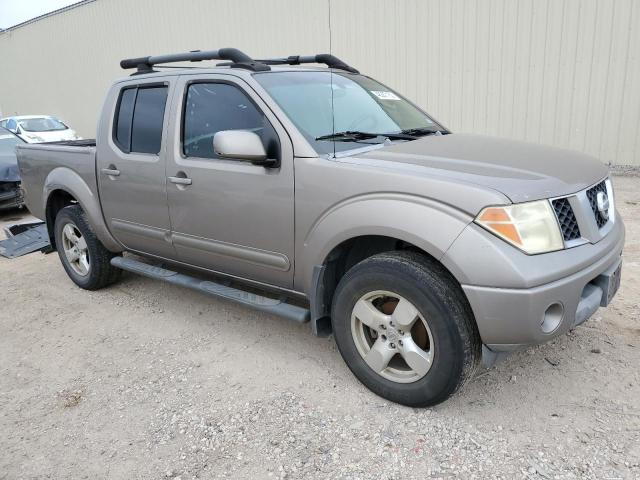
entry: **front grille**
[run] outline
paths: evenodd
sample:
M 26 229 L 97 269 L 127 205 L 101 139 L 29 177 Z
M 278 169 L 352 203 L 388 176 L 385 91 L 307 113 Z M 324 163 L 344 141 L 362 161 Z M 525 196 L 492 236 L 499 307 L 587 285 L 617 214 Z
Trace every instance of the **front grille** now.
M 607 189 L 605 181 L 603 181 L 587 190 L 586 193 L 590 206 L 595 218 L 598 228 L 602 228 L 607 222 L 608 218 L 602 215 L 602 214 L 598 209 L 597 200 L 597 196 L 599 192 L 603 192 L 607 195 Z
M 577 220 L 573 210 L 567 198 L 560 198 L 552 201 L 553 206 L 562 232 L 563 238 L 566 241 L 575 240 L 581 238 L 581 235 Z

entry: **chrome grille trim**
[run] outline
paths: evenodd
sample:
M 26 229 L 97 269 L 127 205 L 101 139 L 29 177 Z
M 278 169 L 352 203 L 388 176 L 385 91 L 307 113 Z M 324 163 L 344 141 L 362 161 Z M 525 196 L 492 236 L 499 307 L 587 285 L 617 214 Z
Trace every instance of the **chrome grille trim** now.
M 613 190 L 610 178 L 607 177 L 574 194 L 551 198 L 549 200 L 554 211 L 564 240 L 565 248 L 570 248 L 588 243 L 596 243 L 606 236 L 611 230 L 616 222 L 614 196 Z M 558 213 L 556 206 L 557 201 L 563 201 L 568 202 L 575 217 L 580 234 L 580 238 L 567 239 L 562 224 L 562 218 Z M 595 212 L 589 197 L 586 193 L 597 187 L 601 189 L 603 184 L 606 190 L 597 190 L 600 191 L 606 191 L 609 201 L 609 216 L 605 223 L 599 222 L 596 215 L 597 209 L 597 204 Z
M 586 190 L 586 194 L 592 211 L 599 229 L 602 228 L 608 221 L 608 216 L 606 217 L 599 211 L 597 203 L 597 196 L 599 192 L 603 192 L 609 197 L 609 193 L 605 179 L 596 185 Z

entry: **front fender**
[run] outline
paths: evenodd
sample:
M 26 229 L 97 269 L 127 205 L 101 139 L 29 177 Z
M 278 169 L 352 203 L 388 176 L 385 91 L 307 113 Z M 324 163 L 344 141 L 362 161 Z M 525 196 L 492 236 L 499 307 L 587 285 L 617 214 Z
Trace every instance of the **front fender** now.
M 107 249 L 116 252 L 122 251 L 122 247 L 111 234 L 108 229 L 104 220 L 98 196 L 76 172 L 66 167 L 57 167 L 48 174 L 43 185 L 43 211 L 46 211 L 50 196 L 55 190 L 62 190 L 72 195 L 83 209 L 87 217 L 87 220 L 92 230 Z
M 425 198 L 411 195 L 394 193 L 380 193 L 360 196 L 348 199 L 327 210 L 309 230 L 301 247 L 297 253 L 296 288 L 312 296 L 312 280 L 314 266 L 322 265 L 332 250 L 343 242 L 356 237 L 373 235 L 390 237 L 410 243 L 439 260 L 457 237 L 472 220 L 469 215 L 450 206 Z

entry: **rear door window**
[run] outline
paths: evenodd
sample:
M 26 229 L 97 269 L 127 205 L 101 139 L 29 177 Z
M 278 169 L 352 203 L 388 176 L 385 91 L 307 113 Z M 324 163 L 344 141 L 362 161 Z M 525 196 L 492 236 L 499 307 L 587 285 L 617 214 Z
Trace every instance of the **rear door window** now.
M 137 89 L 135 88 L 130 88 L 122 91 L 118 108 L 115 132 L 115 140 L 121 149 L 127 152 L 130 152 L 131 128 L 133 110 Z
M 126 153 L 137 153 L 158 154 L 161 146 L 163 122 L 168 90 L 166 86 L 143 87 L 129 88 L 123 90 L 120 96 L 114 129 L 114 141 Z

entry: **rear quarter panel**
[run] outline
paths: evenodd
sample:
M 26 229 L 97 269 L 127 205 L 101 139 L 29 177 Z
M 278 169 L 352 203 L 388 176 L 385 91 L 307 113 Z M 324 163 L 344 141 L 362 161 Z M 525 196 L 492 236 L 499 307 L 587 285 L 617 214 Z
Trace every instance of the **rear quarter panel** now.
M 51 193 L 57 190 L 63 190 L 75 198 L 86 213 L 88 221 L 94 232 L 107 248 L 114 251 L 121 250 L 120 246 L 111 235 L 107 229 L 102 214 L 96 181 L 95 158 L 96 151 L 95 147 L 87 147 L 56 145 L 22 145 L 17 148 L 17 156 L 22 179 L 22 185 L 25 192 L 25 203 L 33 215 L 46 221 L 46 206 Z

